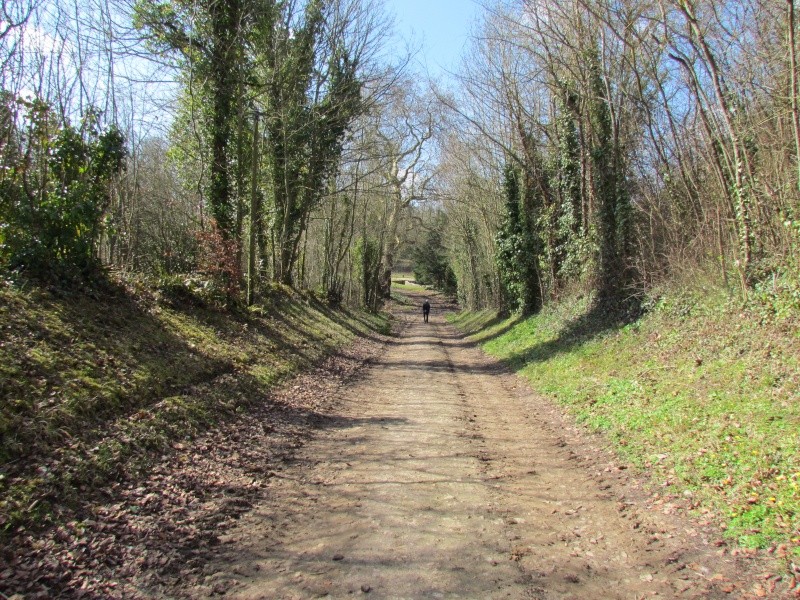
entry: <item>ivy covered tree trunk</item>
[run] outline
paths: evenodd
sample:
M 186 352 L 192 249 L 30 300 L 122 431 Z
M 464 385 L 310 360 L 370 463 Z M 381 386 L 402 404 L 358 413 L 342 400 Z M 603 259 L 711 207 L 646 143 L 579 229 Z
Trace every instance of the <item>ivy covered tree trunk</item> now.
M 557 221 L 555 225 L 560 258 L 560 263 L 557 275 L 559 284 L 581 276 L 587 257 L 587 247 L 584 229 L 583 201 L 581 193 L 581 166 L 580 143 L 577 125 L 567 106 L 570 100 L 559 105 L 560 110 L 555 122 L 557 143 L 552 176 L 552 186 L 557 195 Z
M 355 248 L 356 265 L 358 266 L 358 273 L 362 289 L 363 298 L 362 298 L 364 306 L 370 310 L 377 310 L 380 304 L 381 300 L 379 292 L 380 288 L 378 278 L 381 254 L 379 244 L 364 233 L 362 238 L 357 241 Z
M 242 0 L 229 0 L 225 2 L 212 2 L 209 6 L 213 35 L 211 43 L 211 85 L 213 100 L 211 141 L 212 153 L 210 199 L 211 211 L 224 238 L 230 238 L 234 232 L 234 213 L 231 201 L 231 181 L 229 166 L 233 162 L 229 153 L 232 129 L 236 106 L 234 94 L 238 87 L 237 63 L 242 58 L 241 43 L 239 38 L 242 8 Z
M 526 226 L 526 220 L 520 209 L 522 190 L 519 169 L 507 163 L 504 172 L 504 189 L 506 214 L 496 238 L 497 254 L 497 264 L 502 285 L 501 302 L 501 312 L 521 311 L 524 315 L 538 311 L 542 306 L 541 283 L 537 264 L 539 255 L 533 234 Z
M 268 82 L 264 99 L 268 134 L 267 153 L 271 169 L 271 188 L 274 206 L 272 230 L 277 244 L 275 274 L 277 280 L 288 285 L 293 284 L 295 264 L 299 255 L 299 245 L 310 214 L 324 198 L 328 181 L 334 174 L 338 165 L 345 133 L 352 120 L 362 111 L 361 84 L 357 77 L 358 63 L 349 56 L 346 39 L 328 39 L 332 24 L 326 21 L 326 1 L 310 0 L 303 10 L 302 19 L 291 12 L 297 8 L 292 4 L 278 3 L 266 28 L 264 51 Z
M 630 250 L 631 218 L 630 200 L 628 195 L 624 161 L 609 107 L 608 91 L 600 75 L 596 57 L 593 57 L 591 65 L 592 93 L 588 99 L 593 138 L 591 149 L 592 187 L 597 215 L 596 222 L 599 241 L 599 277 L 598 294 L 601 299 L 613 302 L 617 300 L 630 279 L 627 261 Z
M 137 0 L 134 9 L 134 23 L 139 29 L 147 31 L 152 42 L 164 51 L 181 53 L 184 67 L 191 72 L 192 92 L 200 92 L 199 109 L 204 118 L 202 136 L 208 140 L 211 156 L 208 206 L 220 233 L 226 240 L 234 236 L 235 230 L 231 168 L 236 158 L 230 151 L 234 121 L 237 110 L 237 96 L 244 88 L 240 83 L 245 55 L 244 38 L 251 32 L 242 30 L 245 3 L 250 0 L 229 0 L 225 2 L 206 0 L 190 4 L 185 0 L 166 2 L 155 0 Z

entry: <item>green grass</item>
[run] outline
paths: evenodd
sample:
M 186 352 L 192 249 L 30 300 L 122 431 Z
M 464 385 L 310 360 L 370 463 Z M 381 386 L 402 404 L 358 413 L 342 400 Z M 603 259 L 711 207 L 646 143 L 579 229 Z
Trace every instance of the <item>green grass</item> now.
M 535 389 L 562 404 L 580 422 L 604 434 L 623 458 L 651 475 L 654 488 L 676 494 L 689 494 L 694 508 L 720 521 L 728 536 L 744 546 L 764 548 L 776 544 L 790 544 L 795 555 L 800 554 L 800 342 L 795 321 L 765 322 L 757 309 L 745 310 L 732 304 L 723 296 L 707 294 L 663 302 L 640 321 L 625 325 L 610 323 L 591 313 L 586 301 L 560 304 L 528 319 L 497 320 L 488 314 L 462 313 L 453 320 L 488 351 L 525 376 Z
M 395 273 L 392 278 L 392 292 L 396 291 L 400 292 L 407 291 L 423 291 L 428 288 L 420 284 L 416 283 L 413 273 Z
M 310 297 L 286 290 L 276 290 L 268 304 L 247 310 L 229 311 L 160 302 L 155 291 L 139 283 L 117 282 L 98 290 L 49 292 L 33 286 L 22 288 L 4 282 L 0 288 L 0 526 L 5 531 L 48 521 L 59 505 L 146 466 L 152 457 L 179 440 L 193 435 L 264 400 L 267 389 L 298 370 L 306 368 L 361 334 L 389 329 L 386 316 L 331 309 Z

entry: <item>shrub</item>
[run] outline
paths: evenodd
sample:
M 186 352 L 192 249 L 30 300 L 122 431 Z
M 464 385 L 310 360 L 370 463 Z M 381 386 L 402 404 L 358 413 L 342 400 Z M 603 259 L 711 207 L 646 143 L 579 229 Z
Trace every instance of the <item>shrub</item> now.
M 214 221 L 211 227 L 196 234 L 199 244 L 200 253 L 199 270 L 209 278 L 210 286 L 209 292 L 211 301 L 228 303 L 236 298 L 240 291 L 240 283 L 242 278 L 241 267 L 237 260 L 237 241 L 224 237 L 219 227 Z
M 11 269 L 26 271 L 32 274 L 86 272 L 96 265 L 95 246 L 100 233 L 103 216 L 109 202 L 110 186 L 115 175 L 122 169 L 125 157 L 124 138 L 121 132 L 113 126 L 101 132 L 97 124 L 97 115 L 91 112 L 84 118 L 80 130 L 68 124 L 54 125 L 55 118 L 48 106 L 40 101 L 11 100 L 6 95 L 4 111 L 12 114 L 15 107 L 24 109 L 20 119 L 4 119 L 2 133 L 6 143 L 0 156 L 0 260 Z

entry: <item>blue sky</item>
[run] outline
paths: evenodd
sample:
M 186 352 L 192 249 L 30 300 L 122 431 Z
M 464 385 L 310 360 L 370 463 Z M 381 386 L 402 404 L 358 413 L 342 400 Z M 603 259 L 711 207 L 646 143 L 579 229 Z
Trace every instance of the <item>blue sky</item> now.
M 422 52 L 418 58 L 433 76 L 442 74 L 442 69 L 451 70 L 456 68 L 464 46 L 468 40 L 472 26 L 481 9 L 476 0 L 386 0 L 387 12 L 394 13 L 398 35 L 407 40 L 414 39 L 416 45 L 422 44 Z

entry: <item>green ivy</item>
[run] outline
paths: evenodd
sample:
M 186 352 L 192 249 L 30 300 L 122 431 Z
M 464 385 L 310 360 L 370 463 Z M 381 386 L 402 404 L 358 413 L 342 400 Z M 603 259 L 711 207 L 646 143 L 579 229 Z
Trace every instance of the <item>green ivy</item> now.
M 520 174 L 514 166 L 507 164 L 504 174 L 504 189 L 506 201 L 506 214 L 495 239 L 496 249 L 496 260 L 502 285 L 503 305 L 504 311 L 520 311 L 524 313 L 532 313 L 539 309 L 541 304 L 537 266 L 538 255 L 534 237 L 531 231 L 525 227 L 520 209 L 521 186 L 519 182 Z
M 125 157 L 124 136 L 115 126 L 100 132 L 97 123 L 97 115 L 91 112 L 84 118 L 80 130 L 69 124 L 54 125 L 57 120 L 48 106 L 40 101 L 29 102 L 13 100 L 23 111 L 20 128 L 10 133 L 13 149 L 3 151 L 0 181 L 0 260 L 6 267 L 35 274 L 54 273 L 85 273 L 96 264 L 95 246 L 101 232 L 103 217 L 109 202 L 110 185 L 114 176 L 122 169 Z
M 380 296 L 378 292 L 378 276 L 380 264 L 381 252 L 380 246 L 377 241 L 365 237 L 357 240 L 354 250 L 354 260 L 359 278 L 362 282 L 363 296 L 363 302 L 366 307 L 373 310 L 377 310 L 380 300 Z

